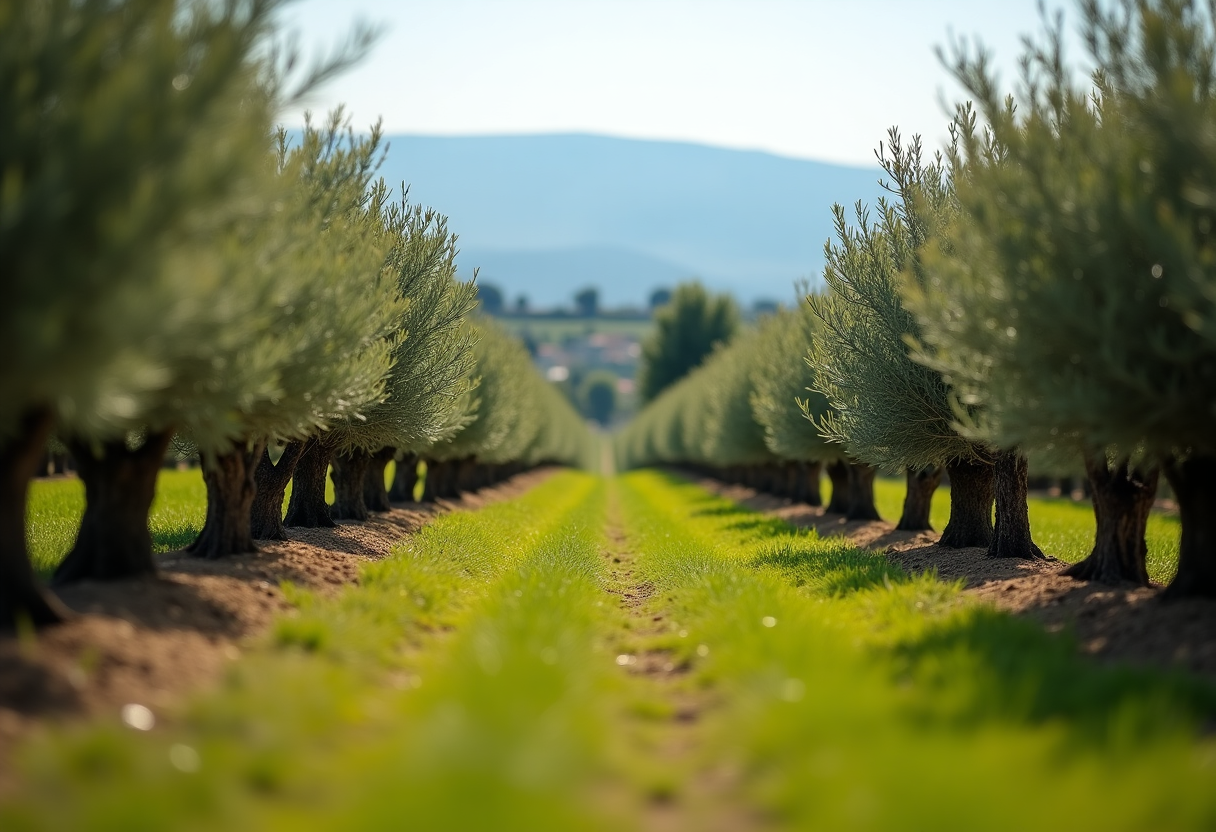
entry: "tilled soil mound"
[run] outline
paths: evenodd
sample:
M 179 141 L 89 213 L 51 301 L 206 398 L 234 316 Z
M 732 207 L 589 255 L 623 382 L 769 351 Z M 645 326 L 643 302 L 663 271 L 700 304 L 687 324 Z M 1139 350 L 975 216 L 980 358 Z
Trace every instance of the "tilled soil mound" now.
M 118 713 L 124 704 L 137 703 L 157 710 L 184 693 L 218 681 L 226 663 L 239 657 L 243 643 L 267 630 L 276 615 L 290 608 L 280 588 L 282 581 L 327 595 L 357 581 L 362 564 L 387 556 L 395 543 L 438 515 L 517 497 L 553 473 L 540 469 L 459 499 L 399 507 L 361 523 L 340 521 L 334 529 L 287 529 L 289 541 L 260 541 L 257 554 L 207 561 L 176 552 L 160 556 L 161 574 L 155 578 L 108 582 L 89 581 L 64 588 L 56 594 L 77 615 L 67 622 L 22 638 L 0 635 L 0 749 L 11 749 L 17 738 L 47 721 Z M 0 752 L 0 774 L 7 765 Z
M 1166 668 L 1180 668 L 1216 679 L 1216 600 L 1191 599 L 1166 603 L 1160 600 L 1161 587 L 1117 587 L 1074 579 L 1060 574 L 1066 564 L 1054 558 L 1032 561 L 989 558 L 983 548 L 951 549 L 936 545 L 938 533 L 897 531 L 885 521 L 846 521 L 843 516 L 748 489 L 707 479 L 698 484 L 745 507 L 780 518 L 796 526 L 816 529 L 821 536 L 838 535 L 846 537 L 860 547 L 880 553 L 910 572 L 919 573 L 934 570 L 942 580 L 962 580 L 968 591 L 1001 608 L 1040 621 L 1051 632 L 1072 631 L 1081 651 L 1105 661 L 1124 661 Z

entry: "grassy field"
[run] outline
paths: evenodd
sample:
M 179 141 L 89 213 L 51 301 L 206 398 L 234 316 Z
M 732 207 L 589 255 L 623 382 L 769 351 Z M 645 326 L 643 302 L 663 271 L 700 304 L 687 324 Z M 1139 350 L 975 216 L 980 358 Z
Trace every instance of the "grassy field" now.
M 287 588 L 297 608 L 236 663 L 221 687 L 166 715 L 150 733 L 128 730 L 116 720 L 40 733 L 20 751 L 23 789 L 0 807 L 3 830 L 327 830 L 331 829 L 530 830 L 705 829 L 705 818 L 739 817 L 758 829 L 1211 829 L 1216 822 L 1216 740 L 1199 729 L 1216 711 L 1216 690 L 1187 676 L 1098 666 L 1078 657 L 1070 640 L 972 601 L 955 586 L 908 576 L 882 559 L 749 511 L 664 474 L 641 472 L 610 479 L 566 471 L 517 500 L 439 518 L 364 570 L 360 583 L 329 599 Z M 631 670 L 647 656 L 659 676 Z M 622 609 L 623 591 L 638 605 Z

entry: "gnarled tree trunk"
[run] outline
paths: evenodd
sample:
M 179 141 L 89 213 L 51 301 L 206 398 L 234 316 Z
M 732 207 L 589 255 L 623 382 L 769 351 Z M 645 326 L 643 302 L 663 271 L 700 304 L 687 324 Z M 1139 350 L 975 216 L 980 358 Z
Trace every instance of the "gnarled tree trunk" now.
M 0 629 L 10 629 L 26 622 L 37 626 L 58 623 L 68 617 L 68 612 L 58 601 L 41 587 L 29 559 L 26 540 L 26 516 L 29 482 L 36 472 L 47 440 L 53 425 L 53 416 L 50 409 L 30 409 L 22 415 L 16 433 L 0 443 Z
M 335 500 L 331 510 L 331 515 L 334 520 L 346 519 L 364 522 L 370 516 L 364 498 L 367 473 L 371 460 L 371 455 L 361 449 L 337 455 L 333 458 L 330 476 L 334 486 Z
M 392 502 L 415 502 L 415 490 L 418 478 L 417 470 L 418 466 L 418 455 L 413 453 L 407 453 L 396 463 L 393 484 L 388 496 Z
M 251 510 L 251 534 L 254 539 L 273 540 L 287 540 L 283 519 L 283 503 L 287 486 L 294 474 L 298 463 L 305 450 L 316 442 L 315 437 L 307 440 L 298 440 L 287 443 L 277 464 L 271 460 L 269 450 L 265 448 L 255 470 L 255 494 Z
M 385 470 L 389 462 L 393 460 L 397 449 L 389 447 L 380 450 L 370 456 L 365 476 L 364 489 L 364 501 L 368 510 L 372 512 L 387 512 L 392 510 L 385 480 Z
M 1203 597 L 1216 598 L 1216 456 L 1199 455 L 1181 461 L 1173 460 L 1164 466 L 1164 472 L 1175 494 L 1179 507 L 1181 526 L 1181 536 L 1178 569 L 1176 576 L 1163 593 L 1163 598 Z
M 820 461 L 799 463 L 799 496 L 795 499 L 810 506 L 817 507 L 823 505 L 821 490 L 822 466 Z
M 77 462 L 79 475 L 85 486 L 85 509 L 74 546 L 55 572 L 53 581 L 57 586 L 86 579 L 111 580 L 157 574 L 148 522 L 150 509 L 155 494 L 157 477 L 172 435 L 171 430 L 148 434 L 139 448 L 131 451 L 123 440 L 108 441 L 99 445 L 100 457 L 90 443 L 71 439 L 68 444 Z
M 828 513 L 847 514 L 850 506 L 849 483 L 850 479 L 849 464 L 842 460 L 835 460 L 826 467 L 831 487 L 831 493 L 829 502 L 825 510 Z
M 331 453 L 330 449 L 322 439 L 316 439 L 305 448 L 299 458 L 292 480 L 292 491 L 284 524 L 288 527 L 335 527 L 325 495 L 325 483 Z
M 1158 487 L 1159 469 L 1155 467 L 1141 473 L 1124 461 L 1112 470 L 1103 454 L 1092 454 L 1085 457 L 1086 471 L 1092 485 L 1096 530 L 1094 548 L 1088 557 L 1064 570 L 1063 574 L 1080 579 L 1110 584 L 1132 583 L 1143 587 L 1149 584 L 1146 562 L 1147 550 L 1145 535 L 1148 519 Z
M 950 480 L 950 518 L 937 544 L 949 548 L 989 547 L 993 539 L 994 465 L 978 461 L 956 461 L 947 465 L 946 470 Z
M 862 463 L 851 463 L 848 467 L 849 506 L 846 516 L 846 520 L 881 520 L 875 504 L 874 489 L 874 481 L 877 471 L 873 466 Z
M 200 535 L 187 549 L 193 556 L 211 559 L 256 552 L 252 531 L 252 509 L 256 492 L 256 472 L 258 463 L 265 451 L 265 440 L 221 454 L 202 454 L 202 470 L 207 492 L 206 518 Z
M 932 531 L 930 519 L 932 500 L 942 478 L 942 469 L 936 465 L 917 470 L 909 469 L 906 473 L 906 494 L 901 517 L 895 529 L 909 531 Z
M 1031 537 L 1028 515 L 1027 492 L 1028 463 L 1025 457 L 1016 451 L 1002 451 L 997 454 L 994 466 L 994 485 L 996 516 L 992 541 L 989 546 L 987 556 L 998 558 L 1041 559 L 1043 554 Z

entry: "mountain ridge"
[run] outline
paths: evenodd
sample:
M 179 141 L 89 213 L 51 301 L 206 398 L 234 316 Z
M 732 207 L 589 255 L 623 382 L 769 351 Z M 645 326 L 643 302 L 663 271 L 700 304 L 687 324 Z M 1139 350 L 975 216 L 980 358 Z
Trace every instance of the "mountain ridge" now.
M 525 294 L 535 307 L 567 303 L 575 291 L 596 284 L 606 304 L 643 304 L 652 288 L 695 276 L 714 289 L 732 291 L 743 300 L 792 297 L 796 281 L 819 276 L 823 245 L 832 232 L 831 204 L 875 201 L 880 194 L 879 169 L 797 159 L 754 150 L 735 150 L 691 143 L 629 139 L 578 133 L 483 136 L 426 136 L 399 134 L 386 137 L 389 146 L 381 172 L 389 182 L 409 185 L 411 200 L 430 205 L 449 217 L 451 227 L 461 238 L 460 272 L 467 277 L 480 266 L 480 281 L 498 284 L 510 299 Z

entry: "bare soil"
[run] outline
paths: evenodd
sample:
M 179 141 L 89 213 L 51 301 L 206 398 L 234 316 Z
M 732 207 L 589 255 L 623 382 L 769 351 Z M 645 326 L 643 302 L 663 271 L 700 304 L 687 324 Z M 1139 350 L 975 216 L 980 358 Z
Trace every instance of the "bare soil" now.
M 842 516 L 749 489 L 704 478 L 698 484 L 748 508 L 781 518 L 795 526 L 816 529 L 820 535 L 843 535 L 860 547 L 879 553 L 910 572 L 921 573 L 932 570 L 944 581 L 962 581 L 968 592 L 1014 614 L 1040 621 L 1050 632 L 1072 631 L 1079 650 L 1100 660 L 1185 670 L 1216 679 L 1216 600 L 1190 599 L 1165 603 L 1160 600 L 1161 587 L 1112 586 L 1079 580 L 1059 574 L 1068 564 L 1054 558 L 1031 561 L 989 558 L 983 548 L 951 549 L 936 545 L 938 533 L 897 531 L 886 521 L 845 521 Z
M 666 718 L 639 731 L 638 741 L 644 745 L 647 757 L 668 772 L 671 790 L 650 794 L 641 815 L 644 832 L 745 832 L 763 827 L 761 819 L 747 808 L 738 798 L 741 771 L 727 761 L 719 761 L 706 768 L 698 739 L 702 734 L 697 728 L 713 713 L 715 705 L 711 690 L 689 684 L 689 666 L 669 650 L 646 648 L 618 656 L 618 663 L 626 672 L 652 686 L 654 693 L 667 707 Z M 609 569 L 610 583 L 606 588 L 626 614 L 630 640 L 641 641 L 670 632 L 669 612 L 654 603 L 655 587 L 638 579 L 634 570 L 635 556 L 613 505 L 610 512 L 604 557 Z
M 161 556 L 159 577 L 115 582 L 85 582 L 62 589 L 57 595 L 76 614 L 69 622 L 20 637 L 0 634 L 0 791 L 4 785 L 7 753 L 18 739 L 43 726 L 89 717 L 117 716 L 126 703 L 142 704 L 157 713 L 187 693 L 216 683 L 227 665 L 269 628 L 275 617 L 291 608 L 280 587 L 286 582 L 322 594 L 334 594 L 346 585 L 357 584 L 363 564 L 386 557 L 397 542 L 437 516 L 514 498 L 548 478 L 554 469 L 540 469 L 456 500 L 441 500 L 432 504 L 404 504 L 361 523 L 341 521 L 334 529 L 287 529 L 289 541 L 261 541 L 255 554 L 218 560 L 202 560 L 178 551 Z

